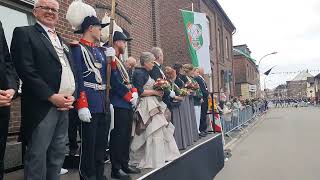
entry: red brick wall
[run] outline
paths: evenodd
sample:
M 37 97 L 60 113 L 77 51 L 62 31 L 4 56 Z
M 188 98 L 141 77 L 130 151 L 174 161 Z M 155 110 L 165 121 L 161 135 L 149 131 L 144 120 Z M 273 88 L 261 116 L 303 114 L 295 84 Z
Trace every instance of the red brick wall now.
M 129 55 L 139 58 L 141 52 L 145 51 L 149 51 L 155 44 L 160 44 L 160 40 L 159 36 L 160 27 L 158 21 L 159 7 L 159 2 L 154 0 L 141 0 L 137 1 L 133 0 L 117 0 L 118 5 L 117 8 L 118 12 L 116 16 L 116 20 L 117 24 L 125 30 L 134 40 L 130 42 L 129 49 Z M 80 38 L 74 35 L 70 25 L 66 19 L 65 20 L 65 15 L 69 5 L 73 0 L 60 0 L 60 9 L 59 22 L 57 27 L 57 31 L 60 32 L 63 37 L 69 41 L 76 40 Z M 110 7 L 111 1 L 109 0 L 83 0 L 87 3 L 91 5 L 95 8 L 97 12 L 99 17 L 102 18 L 105 12 L 111 12 L 106 8 Z M 153 14 L 151 6 L 152 1 L 155 1 L 155 9 L 156 21 L 154 24 L 152 21 L 152 14 Z M 152 32 L 155 28 L 156 33 Z M 155 38 L 152 37 L 155 35 Z
M 213 70 L 214 87 L 214 91 L 217 92 L 222 88 L 225 83 L 221 83 L 225 80 L 220 75 L 221 71 L 233 71 L 232 64 L 233 59 L 232 52 L 232 31 L 227 27 L 226 23 L 221 15 L 218 11 L 216 7 L 212 3 L 207 0 L 200 0 L 200 12 L 206 13 L 211 25 L 211 46 L 210 51 L 211 59 L 214 63 Z M 231 82 L 230 87 L 230 95 L 234 95 L 234 82 Z M 225 46 L 226 48 L 225 39 L 228 36 L 228 52 L 226 51 Z M 220 41 L 220 50 L 221 52 L 219 57 L 218 53 L 218 41 Z M 220 29 L 220 37 L 218 37 L 218 29 Z M 226 57 L 227 53 L 229 58 Z
M 214 91 L 218 92 L 220 87 L 222 89 L 221 78 L 219 78 L 221 70 L 228 70 L 232 71 L 232 62 L 233 58 L 231 52 L 232 54 L 232 32 L 226 28 L 221 16 L 213 6 L 208 7 L 209 1 L 205 0 L 169 0 L 160 0 L 160 12 L 161 20 L 160 18 L 161 32 L 161 44 L 164 51 L 165 64 L 170 65 L 176 63 L 190 63 L 191 61 L 187 44 L 183 26 L 183 21 L 181 13 L 179 9 L 191 10 L 191 3 L 194 2 L 194 11 L 198 12 L 202 12 L 206 13 L 210 21 L 210 31 L 211 39 L 210 56 L 210 60 L 214 63 L 213 70 Z M 221 39 L 221 45 L 222 51 L 225 46 L 223 37 L 227 36 L 229 40 L 229 59 L 225 59 L 225 56 L 222 54 L 219 62 L 217 56 L 218 52 L 217 45 L 218 38 L 217 37 L 217 32 L 218 24 L 220 24 L 222 30 Z M 231 86 L 231 95 L 233 95 L 234 89 L 234 84 L 232 81 Z M 219 18 L 219 23 L 217 22 Z
M 247 76 L 246 63 L 247 61 L 245 57 L 241 56 L 235 56 L 234 59 L 234 68 L 235 82 L 238 83 L 242 82 L 246 82 Z
M 11 116 L 9 123 L 9 134 L 12 133 L 18 132 L 20 131 L 21 113 L 20 102 L 20 98 L 18 98 L 14 100 L 11 106 L 11 112 L 10 116 Z M 12 136 L 8 136 L 8 141 L 18 140 L 17 139 L 18 136 L 14 135 L 13 135 Z
M 160 32 L 161 44 L 164 54 L 164 64 L 171 65 L 175 63 L 190 63 L 191 61 L 189 53 L 183 26 L 183 21 L 180 9 L 184 9 L 191 10 L 191 0 L 160 0 L 160 24 L 161 30 Z
M 258 73 L 254 63 L 249 60 L 245 57 L 240 55 L 236 55 L 232 58 L 234 58 L 234 69 L 235 83 L 237 84 L 244 83 L 248 83 L 253 85 L 257 85 L 257 88 L 259 88 L 259 73 Z M 236 95 L 240 95 L 238 91 L 236 94 Z

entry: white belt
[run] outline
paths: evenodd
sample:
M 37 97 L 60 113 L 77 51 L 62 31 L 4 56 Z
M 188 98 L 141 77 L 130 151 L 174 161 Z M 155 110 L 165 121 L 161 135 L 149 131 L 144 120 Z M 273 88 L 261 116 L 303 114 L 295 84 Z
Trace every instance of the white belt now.
M 94 83 L 84 81 L 84 86 L 90 88 L 94 89 L 95 90 L 106 90 L 106 85 L 104 84 L 102 85 Z

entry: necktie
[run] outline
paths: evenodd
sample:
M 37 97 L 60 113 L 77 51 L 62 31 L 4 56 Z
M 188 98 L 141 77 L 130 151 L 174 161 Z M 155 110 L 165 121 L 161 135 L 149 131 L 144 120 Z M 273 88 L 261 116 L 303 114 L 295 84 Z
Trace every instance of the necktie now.
M 54 30 L 50 29 L 48 31 L 51 35 L 52 37 L 56 38 L 57 36 L 56 32 Z
M 55 30 L 49 29 L 48 31 L 51 36 L 51 38 L 56 42 L 52 42 L 59 46 L 59 44 L 57 38 L 58 38 L 56 33 Z

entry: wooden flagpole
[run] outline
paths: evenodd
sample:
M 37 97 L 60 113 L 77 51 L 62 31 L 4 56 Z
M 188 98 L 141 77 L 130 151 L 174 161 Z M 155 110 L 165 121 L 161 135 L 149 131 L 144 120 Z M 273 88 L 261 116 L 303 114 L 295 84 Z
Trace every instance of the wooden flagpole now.
M 109 47 L 113 47 L 113 32 L 114 26 L 115 14 L 116 4 L 116 0 L 112 0 L 111 7 L 111 13 L 109 29 L 109 41 L 108 43 Z M 111 87 L 110 85 L 111 71 L 111 61 L 113 60 L 112 57 L 109 57 L 107 63 L 107 69 L 106 78 L 107 82 L 106 95 L 106 104 L 109 105 L 110 103 L 110 102 L 109 96 Z

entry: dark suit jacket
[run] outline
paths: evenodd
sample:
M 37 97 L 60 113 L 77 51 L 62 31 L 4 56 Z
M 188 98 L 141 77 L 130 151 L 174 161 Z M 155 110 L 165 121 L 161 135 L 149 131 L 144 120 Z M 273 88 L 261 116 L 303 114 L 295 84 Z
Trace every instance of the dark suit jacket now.
M 8 48 L 1 22 L 0 23 L 0 88 L 1 90 L 14 89 L 17 93 L 18 88 L 18 84 L 19 80 L 14 67 Z M 4 115 L 9 117 L 10 111 L 10 107 L 1 107 L 0 110 L 0 114 Z M 3 120 L 4 119 L 0 119 L 0 121 Z M 4 124 L 2 123 L 4 122 L 0 123 L 0 124 Z M 9 120 L 8 118 L 7 121 Z
M 208 93 L 206 82 L 199 76 L 198 76 L 194 78 L 196 80 L 200 87 L 201 93 L 202 91 L 203 98 L 208 98 L 209 92 Z
M 62 67 L 59 58 L 44 29 L 38 24 L 33 25 L 35 26 L 18 27 L 14 30 L 11 48 L 12 57 L 18 74 L 22 81 L 22 91 L 21 104 L 22 118 L 21 131 L 23 140 L 28 141 L 33 131 L 47 114 L 50 108 L 55 107 L 52 103 L 48 101 L 48 98 L 59 91 L 60 87 Z M 59 36 L 59 38 L 64 47 L 64 51 L 67 56 L 73 72 L 75 73 L 70 49 L 63 41 Z
M 164 72 L 163 66 L 161 64 L 160 66 L 155 63 L 152 70 L 149 72 L 151 78 L 155 80 L 159 79 L 160 78 L 162 79 L 163 78 L 162 74 L 160 70 L 162 70 Z
M 9 89 L 13 89 L 17 91 L 18 87 L 18 77 L 15 70 L 8 48 L 4 33 L 1 22 L 0 23 L 0 89 L 3 90 Z

